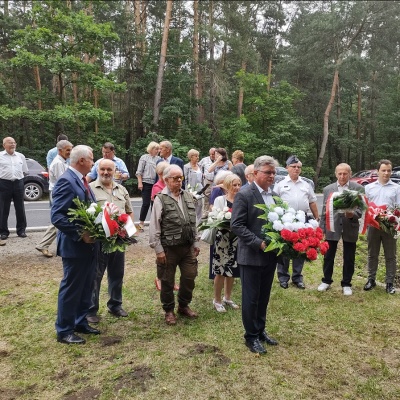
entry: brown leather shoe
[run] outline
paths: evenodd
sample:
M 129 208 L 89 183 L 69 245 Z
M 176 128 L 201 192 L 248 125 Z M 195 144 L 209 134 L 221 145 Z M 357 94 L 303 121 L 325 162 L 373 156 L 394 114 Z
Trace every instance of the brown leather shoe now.
M 172 311 L 170 311 L 165 313 L 165 321 L 167 325 L 176 325 L 177 321 L 175 313 Z
M 178 307 L 178 313 L 183 316 L 185 316 L 189 318 L 194 319 L 198 317 L 198 314 L 192 310 L 191 310 L 189 306 L 184 306 L 186 307 Z
M 42 253 L 45 257 L 49 258 L 53 257 L 53 254 L 46 249 L 36 248 L 38 251 Z

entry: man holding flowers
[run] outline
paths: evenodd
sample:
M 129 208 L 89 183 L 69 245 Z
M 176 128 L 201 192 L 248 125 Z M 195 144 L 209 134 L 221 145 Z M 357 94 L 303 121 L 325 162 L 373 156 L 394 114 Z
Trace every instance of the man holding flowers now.
M 122 308 L 122 289 L 124 273 L 125 256 L 125 252 L 118 250 L 110 253 L 98 252 L 98 259 L 96 275 L 93 283 L 92 300 L 87 317 L 87 321 L 91 323 L 98 323 L 100 318 L 96 315 L 99 309 L 99 297 L 101 282 L 105 271 L 107 268 L 108 288 L 109 298 L 107 305 L 109 313 L 117 317 L 127 317 L 128 313 Z M 98 204 L 102 207 L 106 201 L 118 207 L 119 211 L 126 214 L 133 219 L 133 212 L 130 200 L 129 194 L 125 187 L 118 183 L 113 179 L 115 173 L 116 165 L 113 160 L 104 158 L 99 161 L 96 181 L 90 183 L 90 187 L 95 195 Z
M 352 210 L 333 210 L 333 230 L 327 229 L 326 219 L 330 208 L 327 204 L 328 199 L 331 194 L 337 192 L 342 193 L 346 190 L 352 190 L 364 192 L 364 188 L 355 182 L 350 182 L 351 172 L 351 167 L 345 163 L 336 165 L 335 174 L 338 181 L 323 188 L 323 208 L 321 216 L 320 226 L 324 233 L 330 247 L 324 256 L 322 283 L 318 287 L 318 291 L 322 292 L 328 290 L 333 282 L 332 278 L 335 258 L 338 242 L 342 237 L 343 245 L 343 273 L 341 283 L 343 294 L 347 296 L 352 294 L 352 286 L 351 281 L 354 273 L 356 245 L 359 233 L 359 220 L 362 214 L 362 210 L 358 207 Z
M 397 240 L 391 234 L 373 226 L 369 226 L 367 234 L 368 246 L 368 262 L 367 266 L 368 272 L 368 280 L 364 287 L 366 291 L 370 290 L 376 286 L 376 274 L 378 266 L 378 260 L 381 244 L 383 245 L 385 258 L 386 270 L 386 292 L 390 294 L 395 294 L 394 281 L 396 273 L 396 244 Z M 383 159 L 378 162 L 377 170 L 378 180 L 365 186 L 365 190 L 369 203 L 374 203 L 374 206 L 398 207 L 400 204 L 400 186 L 392 181 L 390 177 L 392 173 L 392 164 L 390 160 Z
M 268 205 L 274 203 L 271 190 L 276 172 L 277 161 L 269 156 L 259 156 L 254 163 L 254 182 L 236 194 L 232 210 L 231 231 L 238 236 L 237 261 L 239 266 L 242 285 L 242 319 L 245 331 L 244 337 L 248 348 L 252 352 L 265 355 L 266 351 L 261 342 L 271 345 L 278 345 L 277 341 L 268 336 L 265 330 L 267 309 L 277 261 L 277 256 L 275 252 L 264 252 L 267 246 L 262 237 L 262 228 L 264 221 L 258 217 L 264 213 L 254 205 L 261 203 Z
M 57 238 L 57 255 L 62 257 L 64 275 L 61 281 L 58 297 L 58 307 L 56 325 L 57 341 L 66 344 L 84 344 L 85 340 L 73 332 L 88 334 L 100 334 L 100 331 L 89 326 L 87 322 L 86 317 L 91 301 L 91 290 L 96 268 L 97 245 L 88 232 L 79 233 L 79 226 L 70 220 L 68 213 L 70 208 L 77 208 L 73 200 L 77 198 L 82 201 L 89 202 L 96 200 L 86 180 L 86 175 L 91 169 L 93 165 L 93 153 L 90 147 L 83 145 L 78 145 L 72 149 L 70 156 L 70 166 L 55 184 L 52 194 L 51 223 L 59 230 Z
M 315 219 L 319 220 L 317 204 L 317 198 L 311 185 L 300 177 L 302 163 L 295 155 L 291 155 L 286 162 L 286 168 L 288 171 L 288 175 L 274 186 L 274 192 L 284 200 L 291 207 L 296 211 L 300 210 L 306 212 L 310 209 Z M 302 272 L 304 263 L 304 258 L 300 258 L 292 260 L 292 281 L 295 286 L 300 289 L 305 289 Z M 288 271 L 290 260 L 288 257 L 283 257 L 277 266 L 277 273 L 281 288 L 287 289 L 290 276 Z

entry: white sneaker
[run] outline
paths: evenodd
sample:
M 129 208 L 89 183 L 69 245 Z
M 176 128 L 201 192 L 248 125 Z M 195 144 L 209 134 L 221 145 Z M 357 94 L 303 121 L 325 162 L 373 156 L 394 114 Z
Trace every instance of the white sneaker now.
M 330 288 L 331 285 L 323 282 L 318 286 L 317 290 L 321 292 L 326 291 Z
M 348 296 L 352 295 L 353 294 L 352 289 L 351 287 L 346 286 L 342 288 L 343 290 L 343 295 Z
M 224 308 L 223 304 L 219 303 L 216 302 L 214 298 L 213 300 L 213 304 L 216 311 L 220 313 L 225 313 L 226 311 L 225 306 Z

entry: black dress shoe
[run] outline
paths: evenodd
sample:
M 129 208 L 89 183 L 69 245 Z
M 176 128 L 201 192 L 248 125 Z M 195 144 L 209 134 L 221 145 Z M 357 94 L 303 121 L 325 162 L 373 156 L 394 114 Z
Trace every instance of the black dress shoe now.
M 386 292 L 389 294 L 395 294 L 396 291 L 393 284 L 391 283 L 387 283 L 386 286 Z
M 85 334 L 92 334 L 97 335 L 101 333 L 101 331 L 88 325 L 76 325 L 75 330 L 77 332 Z
M 28 235 L 24 232 L 20 233 L 17 235 L 22 238 L 26 238 L 27 236 Z
M 368 279 L 367 283 L 365 284 L 364 289 L 365 291 L 369 291 L 370 290 L 376 286 L 376 284 L 375 280 L 371 279 Z
M 124 310 L 121 308 L 120 309 L 112 310 L 109 309 L 108 312 L 117 317 L 127 317 L 128 315 L 128 313 Z
M 7 240 L 8 239 L 8 235 L 1 235 L 0 238 L 2 240 Z
M 289 285 L 288 286 L 288 282 L 280 282 L 280 287 L 284 289 L 287 289 Z
M 57 337 L 57 341 L 61 343 L 70 344 L 84 344 L 86 341 L 82 338 L 72 333 L 64 336 L 58 335 Z
M 264 330 L 259 336 L 259 340 L 266 343 L 268 345 L 269 345 L 273 346 L 278 345 L 278 341 L 268 336 L 268 335 Z
M 261 354 L 266 354 L 267 352 L 265 348 L 263 346 L 258 339 L 254 339 L 256 340 L 251 341 L 246 340 L 246 345 L 249 349 L 251 352 Z
M 294 282 L 294 285 L 299 289 L 305 290 L 304 289 L 306 288 L 304 283 L 302 282 Z

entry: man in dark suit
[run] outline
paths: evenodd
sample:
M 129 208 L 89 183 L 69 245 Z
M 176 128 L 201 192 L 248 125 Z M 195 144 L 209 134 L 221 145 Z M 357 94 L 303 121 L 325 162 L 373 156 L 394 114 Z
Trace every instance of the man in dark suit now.
M 51 222 L 59 230 L 57 239 L 57 255 L 62 257 L 64 275 L 60 285 L 58 297 L 58 308 L 56 324 L 57 338 L 58 342 L 69 344 L 82 344 L 86 341 L 73 333 L 77 332 L 88 334 L 99 334 L 100 331 L 89 326 L 86 320 L 86 315 L 91 303 L 91 291 L 96 269 L 96 256 L 97 246 L 87 232 L 79 235 L 77 225 L 69 221 L 68 210 L 75 207 L 73 199 L 78 197 L 81 201 L 94 202 L 95 198 L 86 180 L 86 175 L 91 169 L 93 165 L 93 155 L 92 150 L 89 146 L 78 145 L 72 149 L 70 157 L 70 166 L 58 180 L 54 187 L 52 195 Z
M 258 217 L 264 212 L 253 205 L 258 204 L 274 204 L 271 188 L 278 164 L 276 160 L 269 156 L 261 156 L 254 161 L 254 182 L 244 189 L 238 192 L 235 198 L 232 209 L 231 229 L 238 236 L 237 261 L 240 268 L 242 287 L 242 319 L 245 331 L 246 346 L 253 352 L 261 354 L 267 353 L 261 342 L 271 345 L 278 345 L 277 341 L 268 336 L 265 330 L 267 308 L 277 262 L 277 255 L 273 252 L 263 252 L 267 245 L 261 236 L 261 229 L 264 222 Z
M 171 165 L 178 165 L 184 172 L 184 164 L 183 160 L 179 158 L 172 155 L 172 143 L 168 141 L 162 141 L 159 145 L 160 152 L 159 154 L 161 158 L 157 161 L 157 165 L 160 162 L 165 161 L 169 163 Z M 185 184 L 184 179 L 182 183 L 182 188 L 185 189 Z M 158 180 L 158 175 L 156 178 L 156 183 Z
M 345 190 L 356 190 L 364 193 L 364 188 L 355 182 L 350 182 L 351 172 L 351 168 L 347 163 L 342 163 L 336 166 L 335 174 L 338 181 L 323 188 L 323 208 L 320 223 L 320 228 L 324 231 L 326 239 L 329 244 L 329 248 L 324 257 L 322 283 L 318 286 L 318 291 L 322 292 L 328 290 L 333 282 L 332 278 L 334 263 L 338 242 L 342 237 L 343 245 L 343 275 L 341 283 L 343 294 L 347 296 L 352 295 L 352 286 L 351 282 L 354 272 L 356 244 L 359 232 L 359 219 L 362 214 L 361 210 L 358 208 L 352 211 L 340 212 L 334 211 L 333 215 L 334 231 L 327 230 L 326 225 L 327 200 L 330 194 L 336 192 L 342 192 Z

